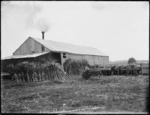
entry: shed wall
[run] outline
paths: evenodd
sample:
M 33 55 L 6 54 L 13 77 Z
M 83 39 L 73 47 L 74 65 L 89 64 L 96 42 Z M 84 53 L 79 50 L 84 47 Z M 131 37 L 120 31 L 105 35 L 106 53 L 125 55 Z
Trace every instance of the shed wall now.
M 65 61 L 66 60 L 70 58 L 73 59 L 77 60 L 86 59 L 89 63 L 91 65 L 99 64 L 104 65 L 109 63 L 109 58 L 108 56 L 104 56 L 88 55 L 84 55 L 78 54 L 66 53 L 66 58 L 63 57 L 63 52 L 60 52 L 61 56 L 60 55 L 61 60 L 61 64 L 63 64 Z M 40 53 L 42 52 L 42 45 L 33 39 L 31 38 L 27 39 L 13 54 L 14 55 L 23 55 L 27 54 Z M 49 52 L 51 51 L 47 48 L 43 46 L 45 50 L 45 52 Z
M 41 53 L 42 51 L 42 45 L 34 40 L 30 38 L 26 40 L 13 54 L 14 55 L 21 55 L 28 54 L 37 53 Z M 45 48 L 45 52 L 49 52 L 50 50 L 48 48 L 44 47 Z
M 84 59 L 88 61 L 90 65 L 92 65 L 99 64 L 104 65 L 109 63 L 109 57 L 107 56 L 100 56 L 90 55 L 86 55 L 74 54 L 66 53 L 66 58 L 63 58 L 63 54 L 61 54 L 62 63 L 66 62 L 64 61 L 66 60 L 70 58 L 70 59 L 79 60 Z

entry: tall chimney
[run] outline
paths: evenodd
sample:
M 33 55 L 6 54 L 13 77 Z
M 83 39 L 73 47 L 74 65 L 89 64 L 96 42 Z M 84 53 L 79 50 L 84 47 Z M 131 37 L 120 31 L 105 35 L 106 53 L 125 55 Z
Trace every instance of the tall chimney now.
M 44 41 L 44 33 L 46 32 L 42 31 L 42 38 Z

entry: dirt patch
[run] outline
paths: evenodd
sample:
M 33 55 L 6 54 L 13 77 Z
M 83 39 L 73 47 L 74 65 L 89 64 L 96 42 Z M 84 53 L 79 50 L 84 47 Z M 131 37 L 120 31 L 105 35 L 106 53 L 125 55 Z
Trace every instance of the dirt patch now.
M 10 104 L 12 105 L 7 105 L 3 111 L 2 109 L 2 112 L 7 113 L 21 113 L 29 110 L 25 107 L 20 105 L 19 106 L 15 105 Z M 5 111 L 4 112 L 4 110 L 5 110 Z
M 22 101 L 31 101 L 35 99 L 38 99 L 40 97 L 36 94 L 32 94 L 32 95 L 23 96 L 18 98 L 17 100 Z

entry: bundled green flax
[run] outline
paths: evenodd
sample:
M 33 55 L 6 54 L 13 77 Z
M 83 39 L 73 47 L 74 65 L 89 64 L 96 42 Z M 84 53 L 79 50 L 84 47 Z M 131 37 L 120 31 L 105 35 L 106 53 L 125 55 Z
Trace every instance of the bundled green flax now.
M 24 62 L 18 63 L 16 66 L 12 65 L 7 66 L 9 67 L 9 71 L 12 75 L 14 80 L 18 82 L 31 82 L 44 81 L 48 80 L 55 81 L 60 81 L 60 82 L 64 80 L 63 76 L 64 78 L 66 75 L 62 68 L 58 63 L 57 65 L 54 61 L 48 62 L 50 61 L 45 61 L 45 63 L 42 59 L 42 63 L 40 62 Z
M 68 75 L 78 75 L 82 73 L 85 68 L 85 67 L 89 65 L 87 61 L 82 59 L 83 60 L 78 60 L 68 59 L 64 62 L 64 66 L 63 64 L 64 68 L 65 72 L 66 71 Z

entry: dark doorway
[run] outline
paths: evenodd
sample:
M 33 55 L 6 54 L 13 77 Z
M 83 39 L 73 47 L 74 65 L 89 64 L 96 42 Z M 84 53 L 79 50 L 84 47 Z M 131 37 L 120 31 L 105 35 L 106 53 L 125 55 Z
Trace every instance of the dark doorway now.
M 52 55 L 53 57 L 56 61 L 58 63 L 61 65 L 61 54 L 56 52 L 52 52 Z

